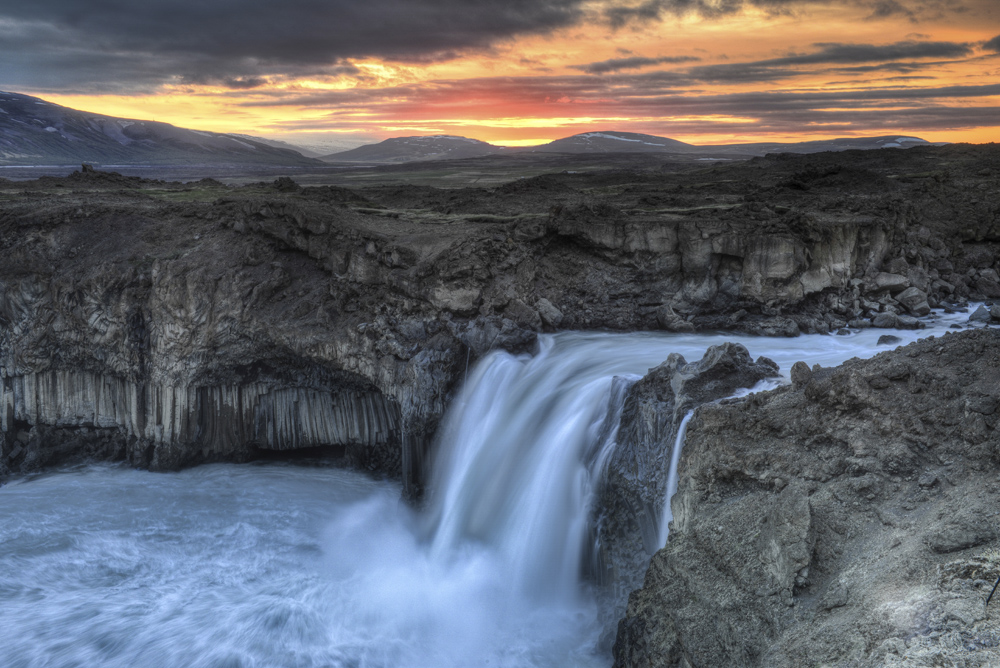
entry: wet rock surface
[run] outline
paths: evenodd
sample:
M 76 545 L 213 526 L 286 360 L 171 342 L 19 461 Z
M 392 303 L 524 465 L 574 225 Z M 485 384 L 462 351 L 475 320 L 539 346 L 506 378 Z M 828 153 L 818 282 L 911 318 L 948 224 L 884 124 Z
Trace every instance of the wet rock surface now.
M 710 347 L 700 361 L 689 363 L 681 355 L 673 354 L 628 389 L 623 407 L 616 448 L 610 458 L 597 507 L 600 545 L 598 580 L 610 588 L 605 592 L 610 600 L 605 609 L 613 627 L 623 614 L 628 594 L 641 585 L 650 557 L 661 547 L 660 520 L 667 491 L 668 471 L 679 428 L 686 414 L 703 404 L 730 396 L 739 389 L 752 387 L 760 381 L 778 376 L 778 366 L 763 356 L 755 362 L 745 347 L 739 344 L 727 343 Z
M 641 168 L 523 178 L 490 189 L 379 184 L 368 188 L 303 187 L 288 178 L 236 188 L 209 179 L 180 185 L 91 170 L 62 178 L 0 183 L 0 365 L 6 435 L 24 431 L 37 457 L 5 450 L 0 465 L 15 472 L 60 458 L 41 454 L 68 430 L 100 430 L 118 445 L 105 450 L 141 466 L 168 469 L 209 460 L 250 458 L 264 452 L 328 446 L 356 465 L 402 477 L 408 494 L 419 494 L 432 433 L 467 365 L 491 349 L 530 350 L 538 331 L 577 329 L 698 331 L 719 329 L 782 336 L 868 326 L 920 327 L 913 314 L 932 307 L 1000 293 L 998 207 L 987 195 L 996 188 L 1000 151 L 990 146 L 955 146 L 762 158 L 709 168 L 643 162 Z
M 1000 664 L 1000 609 L 984 603 L 1000 572 L 1000 424 L 1000 331 L 984 329 L 923 340 L 865 361 L 852 360 L 839 367 L 798 374 L 793 385 L 698 409 L 689 425 L 668 544 L 654 556 L 642 587 L 632 594 L 614 646 L 615 666 L 715 667 L 870 666 L 990 666 Z

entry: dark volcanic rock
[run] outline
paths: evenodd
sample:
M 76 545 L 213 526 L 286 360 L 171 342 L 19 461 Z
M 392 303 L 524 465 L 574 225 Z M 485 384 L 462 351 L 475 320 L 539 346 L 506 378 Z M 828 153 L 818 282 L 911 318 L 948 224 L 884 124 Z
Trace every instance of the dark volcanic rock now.
M 261 451 L 328 446 L 360 465 L 403 476 L 408 491 L 418 491 L 431 435 L 466 365 L 492 348 L 527 350 L 542 329 L 673 330 L 736 330 L 769 336 L 869 326 L 874 317 L 898 326 L 920 326 L 897 299 L 909 288 L 926 292 L 928 305 L 962 302 L 997 281 L 997 210 L 980 192 L 994 187 L 996 147 L 950 147 L 758 158 L 745 163 L 544 175 L 489 189 L 380 184 L 357 193 L 340 187 L 301 187 L 286 178 L 236 189 L 214 181 L 167 183 L 90 170 L 67 177 L 0 185 L 0 359 L 4 429 L 28 432 L 35 427 L 120 430 L 127 458 L 138 465 L 167 468 L 204 461 L 253 457 Z M 6 457 L 7 466 L 19 470 L 26 460 Z
M 632 594 L 615 643 L 615 665 L 705 668 L 723 666 L 782 668 L 812 665 L 874 667 L 879 666 L 1000 665 L 1000 618 L 984 609 L 984 601 L 1000 571 L 995 509 L 1000 506 L 1000 414 L 1000 332 L 982 329 L 931 339 L 814 374 L 808 381 L 734 402 L 701 406 L 689 427 L 674 508 L 674 524 L 667 546 L 654 556 L 642 588 Z
M 910 287 L 905 290 L 896 296 L 896 300 L 901 304 L 914 316 L 927 316 L 930 312 L 930 308 L 927 302 L 927 296 L 925 292 L 915 287 Z
M 981 305 L 969 317 L 969 321 L 972 322 L 989 323 L 992 318 L 990 310 Z
M 598 560 L 604 569 L 599 578 L 612 586 L 613 620 L 623 613 L 626 595 L 640 584 L 650 556 L 660 547 L 659 525 L 665 499 L 668 470 L 679 426 L 687 413 L 702 404 L 730 396 L 739 389 L 752 387 L 761 380 L 779 375 L 777 365 L 763 356 L 754 363 L 745 347 L 739 344 L 727 343 L 708 348 L 702 360 L 688 364 L 681 355 L 674 354 L 629 388 L 624 401 L 616 448 L 609 461 L 597 510 L 600 520 L 601 551 Z

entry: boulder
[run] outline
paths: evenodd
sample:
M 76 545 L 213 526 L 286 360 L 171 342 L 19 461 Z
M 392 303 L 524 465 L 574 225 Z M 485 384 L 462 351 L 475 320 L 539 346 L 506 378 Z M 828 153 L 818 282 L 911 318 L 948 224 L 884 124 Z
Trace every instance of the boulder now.
M 1000 283 L 989 278 L 984 277 L 980 277 L 974 281 L 974 287 L 988 299 L 996 298 L 1000 298 Z
M 876 290 L 887 290 L 892 294 L 903 291 L 910 286 L 909 279 L 905 276 L 898 274 L 884 272 L 880 272 L 874 276 L 873 282 Z
M 881 313 L 874 317 L 871 321 L 872 326 L 876 328 L 888 328 L 893 329 L 898 327 L 898 318 L 895 314 L 889 313 Z
M 812 377 L 812 372 L 808 365 L 802 361 L 798 361 L 790 368 L 790 377 L 793 385 L 799 387 L 808 384 Z
M 969 322 L 989 323 L 992 318 L 991 311 L 981 304 L 969 317 Z
M 520 326 L 528 329 L 537 331 L 541 329 L 542 319 L 539 313 L 518 299 L 513 299 L 508 304 L 504 311 L 504 316 L 511 319 Z
M 912 315 L 920 317 L 928 315 L 931 309 L 928 303 L 926 293 L 915 287 L 910 287 L 896 295 L 896 300 L 908 310 Z
M 906 275 L 911 287 L 914 287 L 922 291 L 926 292 L 930 289 L 931 283 L 930 277 L 926 271 L 918 267 L 912 267 L 907 270 Z
M 904 315 L 898 315 L 896 318 L 897 328 L 902 329 L 921 329 L 925 328 L 925 324 L 915 317 Z
M 773 316 L 771 317 L 747 317 L 741 320 L 737 326 L 739 330 L 755 336 L 782 337 L 794 337 L 800 334 L 799 324 L 792 318 L 781 316 Z
M 540 298 L 536 303 L 535 307 L 543 323 L 549 327 L 554 329 L 559 327 L 564 317 L 562 312 L 546 298 Z

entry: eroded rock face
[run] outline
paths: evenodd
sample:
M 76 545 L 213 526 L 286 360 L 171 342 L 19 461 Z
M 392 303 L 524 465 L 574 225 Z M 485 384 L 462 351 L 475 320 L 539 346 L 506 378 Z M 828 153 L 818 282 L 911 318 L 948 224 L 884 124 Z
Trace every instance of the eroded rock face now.
M 878 666 L 996 665 L 1000 661 L 998 612 L 984 609 L 985 599 L 1000 572 L 1000 538 L 995 513 L 1000 504 L 1000 331 L 980 330 L 926 340 L 864 360 L 798 375 L 795 384 L 734 402 L 701 406 L 689 426 L 678 491 L 673 500 L 674 523 L 667 546 L 654 556 L 642 588 L 632 594 L 615 643 L 615 666 L 713 667 Z
M 763 356 L 754 362 L 746 348 L 739 344 L 727 343 L 710 347 L 700 361 L 689 363 L 680 355 L 674 354 L 630 387 L 626 395 L 615 451 L 611 455 L 597 508 L 601 546 L 599 561 L 603 569 L 598 577 L 610 587 L 609 619 L 617 620 L 623 612 L 628 593 L 640 585 L 650 557 L 660 546 L 659 526 L 666 492 L 667 476 L 679 426 L 688 412 L 703 404 L 732 395 L 737 389 L 752 387 L 761 380 L 779 375 L 777 365 Z
M 432 304 L 436 277 L 405 274 L 413 252 L 379 254 L 376 242 L 355 225 L 360 216 L 328 201 L 333 193 L 323 190 L 305 208 L 283 200 L 264 204 L 256 200 L 179 207 L 104 191 L 48 200 L 45 207 L 29 201 L 1 212 L 4 261 L 0 266 L 0 419 L 5 442 L 0 453 L 0 472 L 33 470 L 73 455 L 125 459 L 138 466 L 165 470 L 207 461 L 248 459 L 266 451 L 323 448 L 360 467 L 403 477 L 409 495 L 419 494 L 429 444 L 454 384 L 469 363 L 494 347 L 522 350 L 533 345 L 535 332 L 499 315 L 462 316 Z M 389 278 L 405 285 L 410 279 L 421 300 L 387 282 Z M 382 276 L 370 267 L 404 267 L 402 275 Z M 280 183 L 277 192 L 301 193 Z
M 531 349 L 536 332 L 569 329 L 698 331 L 707 328 L 786 336 L 872 325 L 916 327 L 925 303 L 906 289 L 924 294 L 928 307 L 1000 291 L 997 211 L 978 194 L 993 183 L 995 148 L 946 147 L 917 151 L 765 158 L 711 169 L 540 176 L 489 189 L 380 186 L 356 192 L 339 187 L 301 187 L 286 180 L 234 189 L 215 182 L 168 184 L 94 171 L 62 179 L 0 185 L 0 358 L 5 390 L 4 408 L 17 433 L 39 428 L 114 430 L 115 450 L 139 465 L 171 467 L 304 444 L 332 445 L 360 465 L 402 476 L 408 491 L 418 492 L 432 433 L 464 368 L 492 348 Z M 302 397 L 323 397 L 323 414 L 350 405 L 366 406 L 356 420 L 372 427 L 348 428 L 337 418 L 302 422 Z M 54 372 L 64 379 L 31 410 L 19 388 L 40 386 Z M 894 178 L 940 168 L 943 159 L 963 180 Z M 24 454 L 0 457 L 4 466 L 17 470 L 32 460 Z M 228 432 L 213 410 L 236 416 Z M 28 450 L 48 447 L 49 437 L 29 439 Z M 264 415 L 285 426 L 277 431 L 261 426 Z

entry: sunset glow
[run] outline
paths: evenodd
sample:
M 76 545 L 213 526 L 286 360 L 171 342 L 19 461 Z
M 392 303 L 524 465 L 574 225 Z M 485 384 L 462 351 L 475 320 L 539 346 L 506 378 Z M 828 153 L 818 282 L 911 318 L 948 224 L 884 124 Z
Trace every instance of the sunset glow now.
M 0 70 L 0 87 L 35 95 L 62 105 L 114 116 L 159 120 L 194 129 L 246 133 L 306 143 L 324 140 L 360 144 L 406 134 L 458 134 L 504 145 L 530 145 L 589 130 L 610 129 L 667 136 L 689 142 L 792 141 L 865 135 L 908 134 L 934 141 L 986 142 L 1000 140 L 1000 8 L 994 0 L 791 0 L 606 2 L 551 2 L 497 16 L 513 26 L 505 30 L 483 27 L 460 4 L 380 2 L 402 12 L 419 4 L 427 10 L 412 20 L 433 25 L 436 10 L 470 35 L 452 38 L 444 26 L 439 40 L 407 38 L 400 19 L 401 43 L 343 45 L 351 26 L 330 31 L 329 44 L 310 42 L 309 17 L 290 14 L 291 30 L 301 27 L 303 46 L 265 43 L 258 56 L 234 43 L 229 54 L 209 39 L 191 41 L 192 54 L 178 54 L 168 34 L 159 47 L 169 62 L 146 70 L 137 63 L 124 75 L 102 77 L 97 68 L 75 77 L 35 76 L 30 66 Z M 1 30 L 12 31 L 29 17 L 10 16 Z

